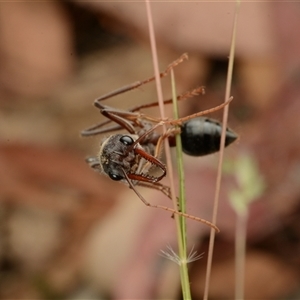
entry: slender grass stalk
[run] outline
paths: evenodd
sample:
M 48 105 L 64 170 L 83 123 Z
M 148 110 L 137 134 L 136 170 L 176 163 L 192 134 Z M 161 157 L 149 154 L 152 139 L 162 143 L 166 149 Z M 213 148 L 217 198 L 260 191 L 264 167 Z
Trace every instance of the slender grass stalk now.
M 246 245 L 247 228 L 248 212 L 243 214 L 237 214 L 236 224 L 235 243 L 235 300 L 244 300 L 244 292 L 245 270 Z
M 152 17 L 150 1 L 149 0 L 145 0 L 146 6 L 148 24 L 150 40 L 151 49 L 153 62 L 154 71 L 158 100 L 160 112 L 160 116 L 163 120 L 165 117 L 164 104 L 162 90 L 161 82 L 159 74 L 158 60 L 157 53 L 156 43 Z M 173 205 L 174 209 L 177 209 L 177 201 L 174 182 L 173 172 L 173 168 L 171 156 L 170 147 L 166 138 L 164 144 L 165 153 L 166 157 L 166 163 L 168 171 L 168 174 L 170 182 L 170 188 Z M 164 124 L 162 127 L 164 134 L 166 131 L 166 127 Z M 173 217 L 178 221 L 178 216 L 176 215 Z
M 222 172 L 223 158 L 224 154 L 225 140 L 227 124 L 229 105 L 224 108 L 223 117 L 223 125 L 221 139 L 220 147 L 220 151 L 217 176 L 213 209 L 212 223 L 217 225 L 217 217 L 219 200 Z M 224 101 L 227 101 L 229 99 L 231 91 L 232 78 L 234 61 L 236 33 L 237 29 L 238 16 L 240 1 L 236 0 L 236 4 L 233 28 L 232 35 L 230 51 L 228 68 L 226 84 L 225 97 Z M 210 234 L 208 257 L 206 272 L 204 295 L 203 299 L 206 300 L 208 299 L 209 288 L 210 282 L 211 269 L 213 253 L 215 237 L 215 230 L 211 229 Z
M 187 266 L 186 241 L 186 235 L 185 222 L 184 218 L 174 214 L 177 230 L 177 234 L 179 249 L 180 273 L 181 283 L 183 294 L 183 299 L 187 300 L 191 298 Z M 156 43 L 155 39 L 150 2 L 149 0 L 145 0 L 147 13 L 148 24 L 150 39 L 151 48 L 153 60 L 154 70 L 157 92 L 161 118 L 165 117 L 163 100 L 161 84 L 159 72 Z M 170 148 L 167 138 L 164 142 L 165 149 L 167 169 L 168 169 L 168 174 L 170 181 L 170 187 L 173 205 L 174 209 L 177 210 L 177 199 L 176 195 L 174 182 L 172 161 L 171 157 Z M 163 133 L 167 132 L 165 126 L 163 126 Z M 184 205 L 180 204 L 182 205 L 181 209 L 185 209 Z M 175 93 L 175 99 L 176 97 L 176 91 Z M 181 141 L 179 144 L 181 145 Z
M 158 61 L 156 43 L 151 10 L 150 0 L 145 0 L 146 6 L 148 24 L 150 40 L 151 49 L 153 62 L 154 72 L 156 85 L 158 100 L 160 112 L 160 116 L 163 120 L 165 117 L 164 104 L 162 91 L 161 80 L 159 74 L 160 73 L 158 65 Z M 177 201 L 174 182 L 173 172 L 173 168 L 171 156 L 170 148 L 167 138 L 164 141 L 164 146 L 166 158 L 166 163 L 168 171 L 168 175 L 170 182 L 170 188 L 173 205 L 174 209 L 177 209 Z M 162 127 L 164 133 L 166 133 L 166 127 L 164 124 Z M 178 215 L 173 216 L 177 222 L 178 219 Z
M 183 299 L 191 299 L 190 287 L 188 271 L 187 264 L 188 263 L 187 256 L 187 244 L 186 223 L 186 219 L 180 215 L 178 218 L 178 222 L 176 222 L 178 242 L 179 255 L 181 263 L 180 264 L 180 272 L 182 291 L 183 295 Z M 176 134 L 176 150 L 177 164 L 179 179 L 179 201 L 178 203 L 180 212 L 186 212 L 185 189 L 184 171 L 183 164 L 182 146 L 181 142 L 181 138 L 180 134 Z M 173 114 L 175 119 L 179 118 L 176 89 L 175 78 L 173 68 L 171 71 L 172 99 L 173 101 Z

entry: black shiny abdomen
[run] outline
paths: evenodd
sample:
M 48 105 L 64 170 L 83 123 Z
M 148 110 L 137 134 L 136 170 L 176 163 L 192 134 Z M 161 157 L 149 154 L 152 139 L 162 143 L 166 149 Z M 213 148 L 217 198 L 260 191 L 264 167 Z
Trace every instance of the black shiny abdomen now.
M 184 123 L 181 127 L 181 132 L 182 146 L 183 152 L 191 156 L 201 156 L 217 152 L 220 148 L 220 142 L 221 138 L 222 126 L 218 121 L 205 117 L 197 117 L 199 118 L 194 118 Z M 233 142 L 237 139 L 237 134 L 227 127 L 226 133 L 225 146 L 227 146 Z

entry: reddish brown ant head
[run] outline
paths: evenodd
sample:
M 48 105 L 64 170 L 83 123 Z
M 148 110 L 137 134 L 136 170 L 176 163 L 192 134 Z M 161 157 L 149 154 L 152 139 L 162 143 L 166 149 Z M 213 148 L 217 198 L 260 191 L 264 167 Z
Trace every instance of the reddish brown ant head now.
M 129 179 L 137 181 L 152 182 L 159 182 L 166 174 L 166 167 L 157 159 L 143 148 L 139 143 L 136 143 L 138 136 L 130 134 L 116 134 L 107 138 L 103 141 L 98 155 L 99 165 L 102 171 L 115 181 L 126 180 L 124 174 L 125 172 Z M 161 173 L 159 176 L 151 176 L 149 170 L 152 166 L 160 169 Z M 151 145 L 147 145 L 148 151 L 150 146 Z M 152 149 L 154 149 L 153 145 Z

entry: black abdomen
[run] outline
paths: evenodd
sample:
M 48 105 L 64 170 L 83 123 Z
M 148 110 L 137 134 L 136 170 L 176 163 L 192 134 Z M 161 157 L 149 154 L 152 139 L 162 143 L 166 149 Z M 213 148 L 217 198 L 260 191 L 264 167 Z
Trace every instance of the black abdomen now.
M 205 117 L 197 117 L 199 118 L 194 118 L 184 123 L 181 127 L 181 135 L 183 152 L 191 156 L 201 156 L 213 153 L 219 151 L 220 147 L 221 134 L 222 130 L 222 125 L 218 121 Z M 237 134 L 231 130 L 232 129 L 227 128 L 226 133 L 225 146 L 227 146 L 233 142 L 237 139 Z

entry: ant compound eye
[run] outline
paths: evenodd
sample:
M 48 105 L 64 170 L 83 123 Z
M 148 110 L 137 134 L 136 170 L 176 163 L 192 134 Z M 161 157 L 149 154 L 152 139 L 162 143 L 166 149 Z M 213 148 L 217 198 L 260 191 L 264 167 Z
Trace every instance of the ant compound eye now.
M 131 145 L 135 142 L 134 141 L 130 136 L 125 135 L 120 138 L 120 142 L 124 144 L 125 145 Z
M 111 172 L 109 173 L 108 174 L 111 179 L 115 181 L 119 181 L 125 178 L 121 175 L 117 173 Z

